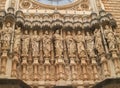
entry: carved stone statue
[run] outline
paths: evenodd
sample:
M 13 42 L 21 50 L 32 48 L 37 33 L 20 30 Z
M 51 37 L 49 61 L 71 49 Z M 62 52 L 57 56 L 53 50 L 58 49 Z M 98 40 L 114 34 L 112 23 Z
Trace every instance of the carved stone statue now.
M 47 57 L 45 58 L 50 57 L 51 47 L 51 37 L 48 32 L 49 31 L 45 31 L 45 35 L 44 33 L 42 40 L 43 40 L 43 49 L 44 57 Z
M 77 36 L 76 34 L 75 40 L 77 43 L 78 55 L 79 55 L 82 53 L 80 52 L 85 50 L 84 47 L 84 38 L 82 34 L 81 35 L 81 31 L 78 31 Z
M 20 46 L 21 36 L 21 28 L 19 26 L 15 31 L 14 46 L 14 52 L 18 52 L 20 50 Z
M 62 36 L 59 34 L 59 30 L 57 30 L 54 35 L 53 38 L 54 38 L 55 48 L 55 52 L 57 57 L 61 57 L 63 52 L 63 44 L 62 40 L 63 40 Z
M 107 40 L 110 51 L 111 50 L 116 48 L 115 42 L 116 44 L 114 36 L 115 35 L 111 32 L 109 32 L 107 36 Z
M 93 55 L 95 53 L 93 51 L 94 47 L 94 43 L 93 38 L 89 33 L 88 31 L 86 37 L 85 35 L 86 45 L 87 51 L 89 55 Z
M 120 51 L 120 31 L 117 29 L 114 34 L 115 34 L 116 40 L 117 42 L 117 46 Z
M 29 43 L 29 38 L 30 40 L 28 33 L 27 29 L 26 31 L 25 29 L 25 33 L 22 37 L 22 54 L 26 55 L 27 53 L 28 55 Z
M 107 26 L 105 26 L 105 30 L 104 31 L 105 37 L 107 41 L 109 50 L 115 49 L 116 47 L 116 43 L 114 34 L 111 29 Z
M 73 56 L 71 57 L 75 56 L 76 48 L 75 42 L 74 39 L 71 34 L 70 31 L 68 31 L 66 37 L 66 41 L 68 53 L 69 57 L 70 57 Z
M 10 41 L 12 37 L 13 30 L 10 23 L 8 22 L 5 27 L 3 31 L 2 30 L 3 34 L 3 46 L 5 47 L 9 47 L 10 45 Z
M 33 35 L 32 36 L 31 40 L 32 44 L 32 48 L 33 56 L 34 56 L 38 55 L 39 51 L 39 41 L 40 39 L 37 34 L 37 31 L 35 30 Z
M 95 47 L 100 55 L 101 54 L 104 52 L 104 48 L 102 42 L 102 38 L 100 32 L 100 30 L 96 30 L 94 33 L 95 39 Z

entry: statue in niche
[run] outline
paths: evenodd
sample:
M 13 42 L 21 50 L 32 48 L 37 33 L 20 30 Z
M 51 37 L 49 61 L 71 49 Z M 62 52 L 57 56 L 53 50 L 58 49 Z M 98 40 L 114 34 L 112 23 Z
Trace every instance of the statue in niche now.
M 63 39 L 61 35 L 59 34 L 59 30 L 56 30 L 56 31 L 53 37 L 54 38 L 55 48 L 55 52 L 57 57 L 61 57 L 63 52 Z
M 116 42 L 114 36 L 115 35 L 111 32 L 110 31 L 107 35 L 106 39 L 107 37 L 107 40 L 109 49 L 111 50 L 116 48 L 116 43 L 115 45 Z
M 39 42 L 40 38 L 38 37 L 37 32 L 35 29 L 31 39 L 32 44 L 32 48 L 33 56 L 35 56 L 39 54 Z
M 22 37 L 22 54 L 27 55 L 28 54 L 29 44 L 29 40 L 30 38 L 29 37 L 28 30 L 25 30 L 25 33 Z
M 10 23 L 8 22 L 6 25 L 4 30 L 2 30 L 3 39 L 2 37 L 3 41 L 3 46 L 5 47 L 9 47 L 10 45 L 10 41 L 12 37 L 13 30 Z
M 93 56 L 94 54 L 94 50 L 93 52 L 94 46 L 94 41 L 93 37 L 88 33 L 90 32 L 87 32 L 85 38 L 87 51 L 90 56 Z
M 76 48 L 75 41 L 73 37 L 74 36 L 72 36 L 70 31 L 68 31 L 66 37 L 66 41 L 68 53 L 69 57 L 71 57 L 75 56 Z
M 51 37 L 48 32 L 49 31 L 45 31 L 45 32 L 42 39 L 43 41 L 43 51 L 44 57 L 50 57 L 51 47 Z
M 102 39 L 101 35 L 100 30 L 96 29 L 94 33 L 95 39 L 95 47 L 100 55 L 101 54 L 104 52 L 104 48 L 102 43 Z
M 14 46 L 14 52 L 18 52 L 20 50 L 20 46 L 21 36 L 21 28 L 19 26 L 15 31 Z
M 78 31 L 76 37 L 75 38 L 76 44 L 77 42 L 78 55 L 79 55 L 82 53 L 80 52 L 85 50 L 84 47 L 84 38 L 81 32 L 82 31 Z
M 110 49 L 111 50 L 116 48 L 116 43 L 114 33 L 111 31 L 113 30 L 108 27 L 110 26 L 105 26 L 104 35 L 105 33 L 105 38 L 107 42 L 109 50 Z
M 117 43 L 117 46 L 120 51 L 120 33 L 119 29 L 116 29 L 115 34 L 114 32 Z

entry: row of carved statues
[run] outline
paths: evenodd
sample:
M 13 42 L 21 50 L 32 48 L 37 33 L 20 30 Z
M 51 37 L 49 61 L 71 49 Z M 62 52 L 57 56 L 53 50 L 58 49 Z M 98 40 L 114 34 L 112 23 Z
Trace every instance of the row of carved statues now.
M 38 31 L 37 30 L 33 30 L 31 33 L 27 33 L 29 32 L 28 30 L 24 30 L 24 34 L 21 30 L 22 30 L 19 26 L 18 28 L 14 30 L 10 25 L 10 23 L 7 23 L 6 27 L 3 28 L 5 29 L 0 30 L 1 35 L 1 39 L 2 45 L 0 46 L 7 47 L 11 45 L 12 42 L 13 44 L 13 51 L 16 52 L 21 51 L 22 54 L 27 55 L 29 51 L 30 47 L 32 51 L 32 56 L 35 56 L 39 54 L 40 50 L 44 50 L 43 51 L 45 57 L 49 57 L 51 51 L 56 51 L 54 52 L 56 57 L 58 56 L 62 56 L 65 49 L 68 53 L 69 58 L 70 57 L 75 55 L 77 51 L 78 55 L 80 55 L 81 51 L 87 50 L 85 51 L 89 53 L 87 54 L 93 55 L 90 53 L 95 52 L 92 50 L 97 49 L 98 53 L 104 52 L 104 47 L 102 46 L 105 46 L 103 42 L 105 38 L 105 41 L 107 45 L 108 50 L 110 51 L 114 49 L 119 49 L 120 43 L 119 45 L 119 40 L 120 40 L 118 32 L 113 32 L 107 25 L 104 31 L 104 38 L 103 40 L 103 37 L 100 30 L 96 30 L 91 36 L 91 33 L 87 32 L 84 34 L 83 32 L 79 31 L 77 31 L 77 33 L 73 35 L 74 34 L 70 31 L 67 31 L 67 32 L 64 36 L 61 32 L 61 30 L 56 30 L 52 35 L 49 30 L 45 30 L 43 34 L 42 35 L 38 35 Z
M 117 30 L 114 31 L 108 26 L 105 27 L 104 31 L 97 29 L 92 33 L 88 32 L 84 33 L 83 31 L 78 30 L 77 32 L 73 33 L 75 31 L 67 31 L 65 34 L 62 29 L 52 32 L 48 30 L 46 30 L 43 32 L 38 32 L 42 30 L 32 30 L 34 31 L 28 30 L 22 30 L 21 27 L 17 27 L 14 31 L 14 27 L 12 27 L 10 23 L 8 23 L 0 30 L 1 40 L 1 51 L 2 49 L 1 56 L 1 73 L 5 73 L 6 69 L 6 65 L 9 53 L 10 51 L 12 54 L 12 76 L 15 77 L 22 77 L 22 79 L 26 80 L 31 78 L 35 80 L 39 80 L 39 78 L 43 80 L 43 79 L 39 77 L 45 77 L 46 80 L 58 80 L 62 79 L 67 80 L 81 80 L 79 79 L 88 80 L 97 80 L 101 77 L 100 75 L 100 71 L 97 70 L 103 69 L 102 70 L 105 76 L 109 76 L 110 75 L 109 66 L 106 58 L 106 52 L 111 54 L 110 55 L 112 56 L 114 65 L 115 65 L 116 74 L 120 74 L 119 62 L 119 58 L 120 42 L 120 38 L 119 31 Z M 102 64 L 101 69 L 99 65 L 99 64 Z M 100 61 L 98 61 L 98 58 L 100 58 Z M 19 73 L 19 70 L 21 70 L 21 73 Z M 93 75 L 90 77 L 91 73 Z

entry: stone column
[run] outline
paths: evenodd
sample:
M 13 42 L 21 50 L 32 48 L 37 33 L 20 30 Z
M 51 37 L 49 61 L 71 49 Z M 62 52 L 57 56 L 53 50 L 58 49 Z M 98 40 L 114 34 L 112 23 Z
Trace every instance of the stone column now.
M 11 0 L 6 0 L 5 7 L 6 12 L 8 8 L 11 7 Z
M 73 81 L 77 80 L 77 74 L 75 69 L 76 65 L 75 60 L 74 62 L 75 58 L 70 58 L 70 63 L 72 75 L 72 79 Z
M 27 73 L 27 57 L 23 57 L 22 60 L 22 65 L 21 63 L 22 67 L 22 78 L 23 80 L 27 80 L 27 75 L 26 77 Z
M 56 71 L 57 75 L 56 73 L 57 77 L 57 80 L 65 80 L 65 64 L 62 58 L 58 58 L 58 60 L 56 62 L 56 69 L 57 73 Z
M 32 74 L 34 75 L 33 78 L 34 81 L 38 81 L 39 80 L 38 75 L 38 65 L 39 67 L 38 58 L 36 57 L 34 57 L 33 68 L 34 73 Z
M 96 0 L 90 0 L 91 8 L 92 10 L 96 12 L 97 10 Z
M 86 64 L 87 66 L 86 60 L 86 56 L 82 56 L 81 61 L 82 68 L 83 76 L 83 80 L 87 80 L 88 78 Z
M 120 69 L 119 60 L 119 56 L 118 58 L 117 53 L 114 49 L 112 52 L 112 59 L 114 64 L 115 70 L 116 75 L 119 76 L 120 74 Z
M 97 58 L 93 57 L 92 58 L 92 65 L 94 77 L 94 79 L 96 82 L 99 78 L 97 68 L 97 64 L 95 59 Z
M 16 0 L 15 5 L 16 12 L 19 8 L 20 0 Z
M 45 64 L 44 62 L 45 70 L 45 80 L 48 81 L 50 80 L 50 65 L 49 58 L 45 58 Z
M 1 74 L 5 75 L 6 73 L 6 66 L 8 58 L 7 54 L 7 50 L 5 49 L 3 49 L 3 52 L 1 58 Z
M 17 77 L 17 65 L 19 61 L 17 60 L 19 59 L 18 54 L 15 54 L 13 58 L 12 65 L 12 69 L 11 76 L 13 77 Z
M 101 57 L 101 61 L 103 72 L 103 73 L 105 77 L 109 77 L 110 75 L 110 73 L 108 67 L 108 63 L 106 58 L 104 54 L 102 54 Z

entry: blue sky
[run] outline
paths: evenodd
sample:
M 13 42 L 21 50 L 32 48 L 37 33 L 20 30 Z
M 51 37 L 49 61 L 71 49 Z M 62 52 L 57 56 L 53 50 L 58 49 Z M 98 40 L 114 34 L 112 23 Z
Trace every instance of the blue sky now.
M 45 4 L 54 5 L 63 5 L 68 4 L 74 1 L 75 0 L 36 0 L 38 1 Z

